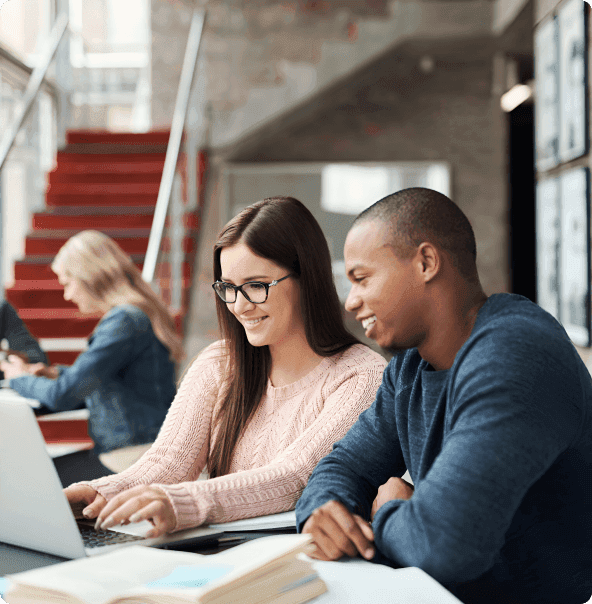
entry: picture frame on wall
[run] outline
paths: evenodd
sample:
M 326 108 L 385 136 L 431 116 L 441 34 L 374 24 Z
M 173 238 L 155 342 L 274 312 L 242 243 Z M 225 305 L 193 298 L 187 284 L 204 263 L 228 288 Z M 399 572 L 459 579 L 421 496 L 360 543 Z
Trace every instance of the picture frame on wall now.
M 558 32 L 557 19 L 551 18 L 542 23 L 536 30 L 534 36 L 535 51 L 534 55 L 537 86 L 535 112 L 535 145 L 536 167 L 539 172 L 548 170 L 556 166 L 559 161 L 559 69 Z
M 589 176 L 587 167 L 571 169 L 560 176 L 560 223 L 561 233 L 559 275 L 559 306 L 561 322 L 574 343 L 581 346 L 590 346 L 590 236 L 588 203 L 589 189 Z
M 560 259 L 561 229 L 560 224 L 560 202 L 559 195 L 560 191 L 559 180 L 555 178 L 538 181 L 536 188 L 536 269 L 537 304 L 560 321 L 559 263 Z
M 588 146 L 587 126 L 588 122 L 586 93 L 587 75 L 586 3 L 579 0 L 570 0 L 561 5 L 557 17 L 559 41 L 559 102 L 560 106 L 559 157 L 562 162 L 570 161 L 586 153 Z

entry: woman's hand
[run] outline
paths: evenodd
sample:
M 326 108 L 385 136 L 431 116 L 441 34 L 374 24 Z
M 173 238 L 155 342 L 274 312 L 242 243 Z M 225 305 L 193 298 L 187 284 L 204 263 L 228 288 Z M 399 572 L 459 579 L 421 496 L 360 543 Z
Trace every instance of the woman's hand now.
M 373 520 L 376 513 L 380 507 L 389 501 L 397 499 L 407 500 L 411 498 L 414 492 L 414 488 L 411 484 L 399 477 L 391 477 L 386 483 L 379 487 L 377 496 L 373 503 L 371 511 L 371 519 Z
M 6 379 L 11 379 L 23 376 L 24 375 L 29 375 L 29 365 L 21 358 L 15 355 L 9 355 L 8 360 L 0 362 L 0 368 L 3 372 Z
M 57 379 L 59 376 L 59 371 L 57 367 L 53 366 L 47 366 L 46 364 L 39 362 L 40 363 L 29 364 L 27 368 L 29 373 L 32 375 L 44 377 L 51 379 Z
M 73 510 L 76 517 L 79 507 L 85 506 L 81 513 L 85 518 L 90 519 L 97 517 L 102 509 L 106 506 L 107 502 L 106 498 L 101 495 L 94 489 L 88 485 L 72 485 L 63 490 Z
M 159 537 L 170 531 L 175 527 L 176 519 L 172 505 L 165 493 L 157 487 L 148 485 L 140 485 L 119 494 L 109 501 L 99 514 L 95 527 L 99 529 L 106 529 L 121 524 L 146 520 L 150 521 L 155 527 L 146 534 L 147 538 Z

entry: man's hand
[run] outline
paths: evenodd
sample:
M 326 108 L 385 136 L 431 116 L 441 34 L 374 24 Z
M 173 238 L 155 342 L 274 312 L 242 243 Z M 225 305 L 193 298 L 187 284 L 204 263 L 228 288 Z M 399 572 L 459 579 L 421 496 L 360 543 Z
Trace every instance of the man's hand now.
M 176 520 L 172 504 L 164 492 L 157 487 L 146 485 L 139 485 L 114 496 L 100 512 L 95 525 L 97 529 L 106 529 L 121 524 L 146 520 L 150 521 L 155 527 L 146 534 L 147 538 L 158 537 L 173 530 Z
M 407 500 L 411 498 L 414 492 L 414 488 L 411 484 L 399 477 L 392 477 L 384 484 L 379 488 L 377 496 L 374 501 L 372 506 L 371 515 L 372 521 L 379 508 L 389 501 L 399 499 Z
M 336 501 L 329 501 L 314 511 L 305 523 L 302 532 L 311 534 L 316 545 L 316 551 L 310 556 L 322 560 L 336 560 L 345 555 L 353 557 L 360 553 L 365 559 L 371 559 L 375 552 L 373 544 L 374 535 L 370 526 L 363 518 L 350 512 L 345 506 Z

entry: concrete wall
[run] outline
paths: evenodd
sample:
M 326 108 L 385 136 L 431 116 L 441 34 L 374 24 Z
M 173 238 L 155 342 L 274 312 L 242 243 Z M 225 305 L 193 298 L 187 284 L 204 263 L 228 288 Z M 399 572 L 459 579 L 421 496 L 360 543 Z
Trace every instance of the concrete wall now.
M 360 85 L 350 81 L 327 105 L 302 122 L 261 136 L 261 140 L 231 153 L 233 162 L 378 161 L 414 161 L 439 160 L 449 162 L 452 168 L 452 196 L 473 223 L 478 243 L 478 267 L 487 293 L 506 291 L 508 286 L 508 235 L 505 162 L 505 116 L 501 115 L 498 100 L 491 93 L 493 75 L 491 60 L 472 63 L 436 66 L 442 73 L 426 79 L 409 92 L 408 97 L 391 109 L 393 94 L 390 81 L 377 81 L 369 98 L 360 94 L 367 81 Z

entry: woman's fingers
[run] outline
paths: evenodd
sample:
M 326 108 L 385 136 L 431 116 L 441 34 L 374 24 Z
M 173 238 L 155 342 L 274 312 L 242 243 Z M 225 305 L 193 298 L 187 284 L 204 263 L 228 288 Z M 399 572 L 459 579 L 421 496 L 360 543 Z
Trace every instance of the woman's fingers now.
M 109 502 L 98 517 L 95 528 L 104 530 L 120 524 L 126 520 L 129 519 L 147 503 L 140 497 L 131 495 L 131 497 L 118 503 L 115 498 Z
M 106 499 L 90 486 L 86 485 L 73 485 L 63 490 L 66 496 L 76 518 L 82 516 L 89 519 L 97 516 L 101 510 L 106 504 Z
M 83 509 L 82 513 L 85 518 L 90 519 L 96 518 L 100 513 L 103 508 L 107 505 L 107 500 L 101 495 L 97 493 L 95 499 L 87 507 Z
M 172 528 L 167 520 L 165 507 L 162 501 L 154 501 L 147 505 L 130 517 L 130 522 L 139 522 L 145 520 L 152 522 L 154 526 L 146 535 L 147 538 L 154 538 L 163 535 Z
M 105 507 L 97 517 L 96 528 L 107 529 L 114 526 L 131 522 L 139 522 L 143 520 L 149 520 L 155 527 L 146 535 L 152 537 L 160 535 L 173 529 L 175 524 L 174 510 L 165 494 L 157 488 L 146 486 L 140 486 L 115 496 Z

